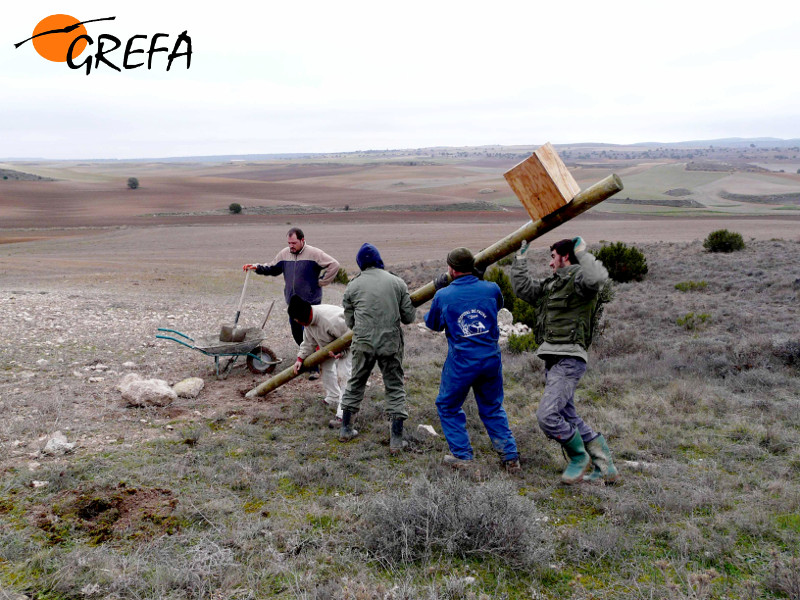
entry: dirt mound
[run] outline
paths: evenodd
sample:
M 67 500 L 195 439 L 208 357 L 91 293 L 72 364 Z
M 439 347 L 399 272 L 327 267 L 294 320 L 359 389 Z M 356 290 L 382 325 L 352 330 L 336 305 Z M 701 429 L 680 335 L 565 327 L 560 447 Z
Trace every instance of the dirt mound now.
M 99 488 L 67 491 L 56 497 L 50 505 L 40 507 L 32 513 L 35 525 L 46 533 L 52 544 L 58 544 L 71 538 L 75 531 L 83 532 L 92 544 L 99 544 L 113 539 L 126 538 L 149 537 L 175 533 L 180 529 L 178 519 L 172 514 L 178 502 L 170 490 L 162 489 L 142 489 L 130 488 L 123 482 L 112 488 Z

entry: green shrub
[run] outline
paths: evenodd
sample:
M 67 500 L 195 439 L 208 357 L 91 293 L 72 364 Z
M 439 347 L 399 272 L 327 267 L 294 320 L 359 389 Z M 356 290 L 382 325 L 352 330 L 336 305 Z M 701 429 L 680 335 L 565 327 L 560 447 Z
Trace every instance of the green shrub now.
M 599 250 L 591 252 L 604 264 L 612 280 L 622 283 L 634 280 L 641 281 L 648 272 L 647 262 L 643 253 L 633 246 L 629 247 L 623 242 L 615 242 L 601 247 Z
M 729 253 L 735 251 L 741 250 L 745 248 L 745 244 L 741 234 L 729 231 L 726 229 L 721 229 L 710 233 L 703 243 L 703 247 L 710 252 L 722 252 Z
M 231 203 L 228 208 L 229 212 L 233 214 L 238 214 L 242 212 L 242 206 L 238 203 Z
M 130 189 L 134 190 L 138 188 L 139 187 L 139 183 L 138 179 L 134 177 L 130 177 L 127 181 L 127 185 Z
M 512 313 L 513 317 L 513 322 L 519 322 L 527 325 L 532 328 L 535 326 L 535 310 L 533 306 L 524 301 L 519 299 L 514 295 L 511 281 L 507 274 L 501 269 L 497 267 L 491 267 L 484 277 L 484 280 L 496 283 L 500 288 L 503 297 L 504 307 Z
M 535 333 L 533 332 L 522 334 L 510 334 L 508 337 L 508 348 L 511 353 L 516 354 L 520 354 L 524 352 L 534 352 L 538 347 L 535 341 Z
M 685 315 L 677 319 L 676 323 L 688 330 L 695 330 L 700 328 L 710 321 L 711 315 L 707 313 L 694 314 L 694 312 L 690 312 Z
M 348 284 L 350 280 L 347 271 L 342 267 L 340 267 L 334 279 L 334 283 L 339 283 L 344 285 Z
M 698 281 L 694 281 L 690 280 L 675 284 L 675 288 L 683 292 L 702 290 L 707 288 L 707 282 L 704 280 Z

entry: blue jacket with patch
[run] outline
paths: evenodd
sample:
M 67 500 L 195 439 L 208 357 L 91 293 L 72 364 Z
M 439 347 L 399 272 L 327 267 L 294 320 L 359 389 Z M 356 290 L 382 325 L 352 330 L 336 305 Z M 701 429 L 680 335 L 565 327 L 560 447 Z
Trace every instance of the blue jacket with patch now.
M 496 283 L 478 280 L 474 275 L 466 275 L 456 279 L 448 286 L 436 292 L 429 311 L 424 318 L 427 327 L 436 331 L 445 330 L 449 345 L 448 360 L 453 359 L 462 364 L 481 362 L 490 358 L 500 358 L 498 317 L 498 312 L 503 306 L 502 292 Z

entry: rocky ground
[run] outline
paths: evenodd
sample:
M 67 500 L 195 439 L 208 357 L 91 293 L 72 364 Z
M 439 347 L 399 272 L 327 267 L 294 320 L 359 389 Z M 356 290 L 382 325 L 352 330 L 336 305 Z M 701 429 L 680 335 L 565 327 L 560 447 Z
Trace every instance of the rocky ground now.
M 271 405 L 287 401 L 293 393 L 316 384 L 301 378 L 261 403 L 242 399 L 244 394 L 265 378 L 251 374 L 244 366 L 236 367 L 226 380 L 216 379 L 213 358 L 155 336 L 160 326 L 193 335 L 218 333 L 232 299 L 213 296 L 152 296 L 140 293 L 86 291 L 78 289 L 45 288 L 3 291 L 0 301 L 0 421 L 0 470 L 23 465 L 33 468 L 43 460 L 55 460 L 41 453 L 56 431 L 61 431 L 77 452 L 102 452 L 107 445 L 132 444 L 170 434 L 176 422 L 233 410 L 245 413 L 268 411 Z M 205 387 L 196 399 L 179 398 L 163 407 L 131 407 L 117 387 L 127 373 L 164 380 L 171 385 L 189 377 L 203 378 Z M 266 344 L 281 357 L 292 359 L 294 350 L 281 304 L 276 306 L 265 329 Z M 248 326 L 256 324 L 255 314 L 263 309 L 263 302 L 252 302 L 244 306 L 242 322 Z

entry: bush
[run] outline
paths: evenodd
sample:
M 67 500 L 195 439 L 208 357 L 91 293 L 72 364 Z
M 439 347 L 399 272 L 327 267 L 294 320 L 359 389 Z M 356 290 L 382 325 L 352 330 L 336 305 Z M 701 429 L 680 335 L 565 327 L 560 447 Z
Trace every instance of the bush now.
M 408 495 L 404 497 L 392 492 L 366 497 L 361 521 L 355 529 L 358 533 L 357 540 L 380 564 L 405 566 L 411 561 L 437 561 L 444 555 L 470 560 L 499 559 L 515 567 L 527 568 L 546 565 L 553 552 L 553 532 L 544 524 L 543 515 L 530 497 L 520 495 L 513 483 L 494 479 L 478 486 L 457 476 L 433 482 L 424 477 L 414 480 Z
M 348 284 L 350 280 L 347 271 L 342 267 L 340 267 L 333 281 L 335 283 L 339 283 L 344 285 Z
M 234 214 L 238 214 L 242 212 L 242 206 L 238 203 L 231 203 L 228 208 L 230 213 Z
M 678 325 L 683 327 L 688 330 L 692 330 L 701 329 L 711 319 L 711 315 L 707 313 L 696 314 L 693 312 L 688 312 L 683 317 L 679 317 L 676 321 Z
M 496 283 L 500 288 L 503 297 L 504 307 L 512 313 L 513 317 L 513 322 L 521 322 L 534 329 L 535 325 L 535 310 L 533 306 L 524 301 L 519 299 L 514 295 L 511 281 L 507 274 L 501 269 L 497 267 L 491 267 L 483 279 Z
M 707 288 L 707 283 L 705 280 L 697 281 L 690 280 L 675 284 L 675 289 L 683 292 L 694 291 L 702 290 Z
M 629 247 L 623 242 L 616 242 L 604 246 L 596 251 L 592 251 L 595 257 L 601 261 L 608 271 L 612 280 L 622 283 L 634 280 L 641 281 L 648 272 L 647 262 L 643 253 L 633 246 Z
M 139 183 L 138 179 L 134 177 L 130 177 L 127 181 L 127 186 L 131 189 L 133 190 L 138 188 L 139 187 Z
M 535 340 L 535 333 L 533 332 L 523 334 L 510 334 L 508 337 L 508 351 L 514 354 L 520 354 L 524 352 L 534 352 L 538 347 Z
M 726 229 L 721 229 L 710 233 L 703 243 L 703 247 L 710 252 L 722 252 L 729 253 L 735 251 L 742 250 L 746 247 L 741 234 L 729 231 Z

